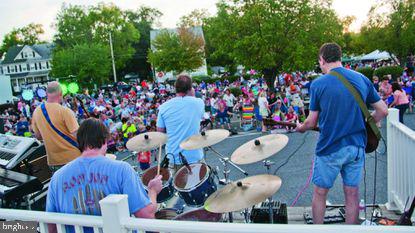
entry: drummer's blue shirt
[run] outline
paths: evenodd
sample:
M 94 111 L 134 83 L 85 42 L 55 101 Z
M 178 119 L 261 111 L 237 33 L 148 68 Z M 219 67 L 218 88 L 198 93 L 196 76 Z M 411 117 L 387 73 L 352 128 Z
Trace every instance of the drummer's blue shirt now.
M 313 81 L 311 85 L 310 96 L 310 110 L 319 112 L 318 124 L 320 129 L 320 134 L 316 149 L 316 155 L 321 156 L 328 155 L 339 150 L 343 147 L 348 145 L 352 145 L 365 148 L 367 139 L 363 114 L 352 94 L 336 76 L 326 74 Z M 372 104 L 378 102 L 380 98 L 375 89 L 371 81 L 363 75 L 357 72 L 341 67 L 332 70 L 343 75 L 357 90 L 366 104 Z
M 101 215 L 99 201 L 110 194 L 124 194 L 128 195 L 129 213 L 133 214 L 151 203 L 146 191 L 140 179 L 135 171 L 128 163 L 119 161 L 112 160 L 103 156 L 89 157 L 83 157 L 81 156 L 72 161 L 54 173 L 49 186 L 47 197 L 46 212 L 52 212 L 74 214 Z M 74 232 L 73 226 L 66 226 L 67 232 Z M 93 232 L 92 228 L 84 227 L 84 232 Z
M 200 129 L 200 122 L 204 114 L 204 104 L 202 100 L 191 96 L 185 96 L 183 97 L 176 97 L 166 102 L 160 106 L 157 121 L 157 128 L 165 128 L 168 136 L 168 141 L 166 146 L 166 150 L 168 154 L 169 162 L 172 164 L 182 164 L 179 155 L 179 151 L 184 155 L 189 163 L 195 163 L 204 158 L 202 149 L 196 150 L 182 150 L 179 145 L 183 141 L 191 136 L 199 133 Z

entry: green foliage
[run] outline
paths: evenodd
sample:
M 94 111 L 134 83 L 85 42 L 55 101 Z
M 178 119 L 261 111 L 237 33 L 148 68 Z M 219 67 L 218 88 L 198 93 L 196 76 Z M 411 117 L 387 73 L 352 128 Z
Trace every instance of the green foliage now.
M 271 1 L 267 0 L 227 1 L 223 0 L 217 4 L 217 16 L 208 19 L 205 24 L 206 38 L 208 45 L 208 56 L 216 59 L 223 57 L 231 61 L 263 72 L 269 83 L 278 71 L 312 70 L 315 66 L 318 49 L 323 43 L 332 41 L 341 42 L 343 27 L 334 10 L 330 8 L 330 1 L 323 0 L 319 1 L 300 0 L 296 1 Z
M 402 67 L 398 66 L 384 66 L 386 67 L 381 67 L 377 69 L 374 71 L 374 75 L 379 76 L 377 77 L 381 78 L 385 75 L 392 75 L 392 78 L 395 80 L 402 75 L 403 71 L 404 71 Z
M 132 46 L 135 50 L 135 54 L 131 59 L 127 61 L 125 68 L 120 71 L 125 74 L 130 73 L 137 73 L 141 79 L 142 78 L 152 77 L 151 64 L 147 62 L 148 52 L 150 48 L 150 31 L 153 29 L 154 25 L 158 24 L 158 19 L 163 15 L 160 11 L 154 8 L 142 6 L 136 11 L 127 10 L 125 13 L 128 19 L 134 26 L 138 30 L 140 35 L 140 40 L 133 42 Z
M 211 83 L 215 81 L 215 79 L 213 79 L 208 75 L 195 75 L 197 76 L 193 76 L 192 79 L 195 82 L 199 83 L 203 81 L 206 83 Z
M 203 26 L 204 20 L 209 17 L 209 14 L 207 10 L 205 9 L 195 9 L 187 15 L 182 16 L 180 19 L 178 24 L 177 25 L 178 27 L 182 27 L 189 28 L 199 26 Z
M 363 68 L 358 68 L 356 71 L 363 74 L 364 75 L 369 79 L 372 80 L 374 73 L 374 69 L 370 67 L 361 67 Z
M 407 55 L 415 51 L 415 1 L 411 0 L 391 0 L 389 1 L 380 1 L 378 4 L 374 5 L 369 13 L 369 17 L 367 23 L 361 28 L 361 35 L 364 43 L 368 50 L 372 51 L 376 49 L 387 51 L 396 55 L 402 66 L 404 65 Z M 390 11 L 385 13 L 384 9 L 390 9 Z
M 242 95 L 242 90 L 239 88 L 234 87 L 229 89 L 232 94 L 236 97 Z
M 109 35 L 111 32 L 113 43 L 114 53 L 116 68 L 121 69 L 125 67 L 127 61 L 131 59 L 135 52 L 133 47 L 133 43 L 139 40 L 140 36 L 138 31 L 135 27 L 133 23 L 129 21 L 126 13 L 116 6 L 112 4 L 105 5 L 101 3 L 95 6 L 91 6 L 63 5 L 57 16 L 55 26 L 57 32 L 53 38 L 57 46 L 56 52 L 63 49 L 70 49 L 80 44 L 89 44 L 88 48 L 93 48 L 95 44 L 109 45 Z M 102 57 L 109 59 L 106 55 Z
M 56 52 L 55 53 L 52 62 L 52 68 L 51 75 L 56 78 L 63 77 L 67 77 L 74 74 L 81 86 L 91 86 L 95 84 L 101 85 L 108 81 L 111 69 L 111 62 L 109 58 L 110 54 L 108 45 L 98 44 L 93 44 L 83 43 L 70 48 L 62 49 Z
M 203 38 L 195 34 L 186 28 L 179 28 L 177 33 L 167 31 L 167 30 L 162 31 L 153 41 L 154 50 L 150 50 L 149 53 L 148 60 L 159 70 L 167 72 L 173 71 L 179 73 L 185 71 L 193 71 L 203 65 L 204 53 L 203 47 L 204 43 Z
M 43 43 L 44 42 L 40 40 L 39 36 L 44 33 L 44 31 L 41 24 L 36 24 L 33 23 L 21 28 L 14 29 L 10 32 L 4 36 L 1 47 L 0 48 L 0 59 L 4 53 L 6 53 L 9 48 L 18 45 L 31 45 L 39 43 Z

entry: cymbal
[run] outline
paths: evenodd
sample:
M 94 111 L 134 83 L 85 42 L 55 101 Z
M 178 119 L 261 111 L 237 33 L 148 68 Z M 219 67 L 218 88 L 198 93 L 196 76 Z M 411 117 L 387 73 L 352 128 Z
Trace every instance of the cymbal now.
M 250 207 L 265 200 L 279 190 L 283 181 L 278 176 L 268 175 L 263 175 L 258 175 L 245 178 L 227 185 L 223 188 L 213 193 L 205 202 L 204 207 L 207 211 L 215 213 L 223 213 L 235 211 Z
M 272 134 L 264 136 L 252 140 L 244 144 L 238 148 L 234 151 L 231 157 L 231 161 L 237 164 L 248 164 L 257 162 L 265 159 L 275 154 L 284 148 L 287 144 L 289 140 L 286 135 L 278 134 Z
M 199 149 L 213 145 L 220 142 L 227 138 L 230 134 L 231 133 L 227 130 L 223 129 L 216 129 L 212 130 L 208 130 L 198 134 L 192 136 L 183 141 L 180 145 L 181 148 L 185 150 L 192 150 Z
M 127 141 L 126 146 L 128 150 L 137 152 L 148 151 L 157 148 L 161 145 L 164 145 L 167 141 L 167 136 L 165 133 L 155 132 L 146 132 L 148 133 L 143 133 L 136 136 Z
M 104 156 L 110 159 L 115 160 L 116 160 L 117 156 L 116 158 L 116 155 L 112 154 L 107 154 Z

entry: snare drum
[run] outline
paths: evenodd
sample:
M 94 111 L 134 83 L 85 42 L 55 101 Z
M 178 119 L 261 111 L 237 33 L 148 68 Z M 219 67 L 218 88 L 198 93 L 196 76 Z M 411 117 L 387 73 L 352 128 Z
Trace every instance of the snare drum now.
M 173 182 L 173 186 L 178 192 L 180 196 L 188 206 L 202 206 L 207 198 L 218 189 L 214 181 L 211 168 L 207 165 L 202 163 L 197 163 L 195 164 L 190 164 L 192 172 L 190 172 L 185 165 L 177 171 L 174 177 Z
M 199 208 L 179 215 L 174 218 L 172 219 L 174 220 L 191 221 L 195 221 L 214 222 L 219 222 L 223 221 L 223 214 L 219 213 L 212 213 L 207 211 L 203 208 Z
M 157 195 L 157 203 L 161 203 L 166 201 L 170 199 L 173 195 L 175 191 L 172 185 L 172 178 L 170 173 L 168 169 L 164 168 L 160 168 L 160 175 L 162 175 L 162 188 L 161 192 Z M 157 166 L 145 170 L 142 176 L 142 182 L 146 189 L 149 182 L 151 180 L 156 177 L 157 171 Z

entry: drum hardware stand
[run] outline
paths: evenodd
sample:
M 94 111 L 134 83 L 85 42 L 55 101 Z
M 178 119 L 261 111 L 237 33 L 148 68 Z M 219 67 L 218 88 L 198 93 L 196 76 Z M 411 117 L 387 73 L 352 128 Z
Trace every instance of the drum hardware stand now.
M 204 150 L 206 151 L 211 150 L 219 159 L 222 162 L 223 166 L 223 171 L 224 179 L 219 179 L 219 184 L 224 185 L 231 183 L 230 176 L 229 178 L 230 170 L 228 164 L 232 165 L 235 168 L 246 176 L 248 176 L 248 173 L 244 170 L 232 162 L 229 158 L 230 157 L 225 157 L 210 146 L 209 146 Z M 249 219 L 249 214 L 248 209 L 244 209 L 243 214 L 244 214 L 245 222 L 248 223 Z M 233 221 L 233 216 L 232 212 L 229 212 L 229 222 L 232 223 Z
M 273 199 L 272 201 L 272 196 L 268 198 L 268 202 L 269 206 L 268 205 L 269 211 L 269 223 L 273 224 L 273 210 L 272 203 Z M 269 160 L 264 160 L 263 163 L 267 170 L 267 174 L 270 174 L 270 169 L 273 164 L 275 164 L 275 163 Z

